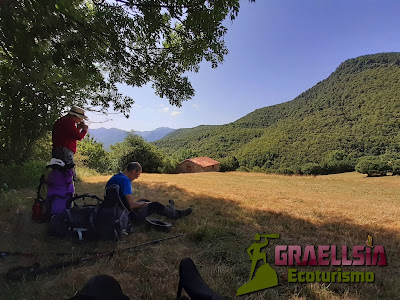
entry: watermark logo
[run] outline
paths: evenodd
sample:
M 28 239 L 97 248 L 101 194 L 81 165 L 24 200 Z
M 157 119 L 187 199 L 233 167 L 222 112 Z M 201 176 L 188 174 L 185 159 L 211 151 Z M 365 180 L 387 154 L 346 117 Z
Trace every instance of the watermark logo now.
M 366 242 L 367 246 L 368 246 L 371 248 L 375 247 L 373 245 L 373 240 L 372 235 L 368 235 Z
M 279 238 L 279 234 L 268 234 L 264 235 L 256 234 L 255 236 L 255 240 L 260 242 L 253 243 L 247 250 L 248 255 L 250 256 L 250 260 L 252 261 L 250 274 L 250 278 L 248 282 L 240 287 L 237 291 L 237 295 L 241 295 L 257 291 L 278 285 L 278 277 L 276 271 L 267 263 L 266 254 L 265 252 L 261 252 L 261 249 L 268 245 L 268 238 Z M 255 269 L 258 261 L 262 260 L 263 264 L 257 270 L 254 275 Z M 264 237 L 264 242 L 260 241 Z
M 304 246 L 296 245 L 279 245 L 275 246 L 275 266 L 339 266 L 336 272 L 318 270 L 306 272 L 293 267 L 288 269 L 287 281 L 290 283 L 331 282 L 374 282 L 376 275 L 372 272 L 358 272 L 346 270 L 342 270 L 343 267 L 350 266 L 387 266 L 385 250 L 382 245 L 373 245 L 373 240 L 372 235 L 368 235 L 366 242 L 367 246 L 361 245 L 356 245 L 352 247 L 345 245 L 308 245 Z M 249 256 L 251 261 L 251 268 L 249 281 L 240 287 L 237 291 L 237 295 L 242 295 L 268 288 L 273 287 L 278 285 L 278 277 L 276 272 L 267 262 L 266 253 L 260 251 L 268 245 L 268 239 L 275 239 L 279 238 L 279 234 L 256 234 L 254 239 L 258 242 L 252 244 L 247 250 Z M 261 266 L 256 270 L 257 264 L 261 260 Z

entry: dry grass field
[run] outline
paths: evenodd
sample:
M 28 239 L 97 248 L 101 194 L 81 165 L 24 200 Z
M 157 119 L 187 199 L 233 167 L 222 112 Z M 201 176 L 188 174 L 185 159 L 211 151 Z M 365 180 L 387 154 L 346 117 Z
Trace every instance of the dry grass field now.
M 117 253 L 114 257 L 100 259 L 19 283 L 9 282 L 3 276 L 0 280 L 0 299 L 68 299 L 92 276 L 98 274 L 110 274 L 120 282 L 125 293 L 132 299 L 175 299 L 178 283 L 178 268 L 180 260 L 185 257 L 192 257 L 205 281 L 215 290 L 229 299 L 400 299 L 400 176 L 369 178 L 357 173 L 351 173 L 323 176 L 285 176 L 256 173 L 228 172 L 166 175 L 162 174 L 144 174 L 132 184 L 136 195 L 166 204 L 169 199 L 174 199 L 178 208 L 193 207 L 193 213 L 189 217 L 174 221 L 170 232 L 162 232 L 142 227 L 119 243 L 107 242 L 80 242 L 73 240 L 63 240 L 47 237 L 45 224 L 33 224 L 30 218 L 34 190 L 17 191 L 3 196 L 0 205 L 0 251 L 40 252 L 38 257 L 11 256 L 0 259 L 0 273 L 5 273 L 8 269 L 17 265 L 29 266 L 36 261 L 46 265 L 79 256 L 86 251 L 102 251 L 125 248 L 143 242 L 183 233 L 182 237 L 135 250 Z M 274 265 L 274 249 L 276 245 L 349 245 L 365 245 L 368 233 L 373 235 L 375 245 L 384 245 L 388 263 L 385 267 L 348 266 L 341 269 L 375 273 L 375 283 L 290 283 L 286 280 L 289 267 Z M 271 240 L 266 250 L 268 261 L 279 275 L 279 286 L 242 296 L 236 296 L 236 290 L 249 279 L 251 262 L 245 250 L 253 243 L 255 234 L 280 233 L 280 239 Z M 77 192 L 101 195 L 108 176 L 85 177 L 77 186 Z M 298 269 L 309 271 L 336 271 L 338 267 L 322 266 L 298 267 Z M 69 257 L 58 257 L 51 254 L 58 251 L 75 253 Z

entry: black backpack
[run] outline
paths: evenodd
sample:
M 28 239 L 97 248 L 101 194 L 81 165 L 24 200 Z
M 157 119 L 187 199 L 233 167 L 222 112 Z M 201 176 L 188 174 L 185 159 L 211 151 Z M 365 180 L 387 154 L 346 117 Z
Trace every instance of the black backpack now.
M 120 198 L 119 193 L 120 186 L 116 185 L 111 185 L 106 188 L 105 193 L 104 200 L 100 206 L 97 210 L 93 220 L 97 233 L 99 239 L 108 240 L 119 240 L 125 235 L 132 233 L 133 227 L 130 222 L 129 216 L 130 212 L 125 206 Z
M 128 234 L 132 231 L 129 220 L 129 212 L 123 204 L 119 196 L 119 185 L 113 185 L 106 188 L 105 197 L 104 201 L 99 198 L 95 195 L 87 194 L 75 196 L 67 202 L 67 209 L 63 212 L 52 216 L 49 223 L 49 234 L 61 237 L 78 235 L 79 239 L 113 240 L 115 241 L 120 240 L 123 236 Z M 97 203 L 87 205 L 85 199 L 88 198 L 94 199 Z M 83 201 L 83 205 L 78 203 Z

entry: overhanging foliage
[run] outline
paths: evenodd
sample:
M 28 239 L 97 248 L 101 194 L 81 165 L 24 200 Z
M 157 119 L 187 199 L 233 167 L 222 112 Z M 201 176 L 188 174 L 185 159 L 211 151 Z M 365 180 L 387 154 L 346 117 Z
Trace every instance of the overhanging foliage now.
M 35 140 L 51 127 L 56 118 L 71 104 L 96 107 L 105 112 L 110 107 L 127 116 L 134 100 L 118 93 L 117 84 L 122 83 L 138 87 L 151 83 L 157 95 L 167 98 L 172 105 L 178 105 L 194 96 L 194 90 L 185 73 L 199 70 L 199 63 L 204 60 L 208 61 L 215 67 L 222 62 L 227 52 L 224 42 L 225 28 L 221 22 L 228 16 L 233 20 L 239 12 L 239 0 L 143 0 L 139 1 L 123 0 L 105 1 L 73 0 L 40 0 L 7 0 L 0 3 L 0 126 L 0 162 L 7 163 L 26 159 Z

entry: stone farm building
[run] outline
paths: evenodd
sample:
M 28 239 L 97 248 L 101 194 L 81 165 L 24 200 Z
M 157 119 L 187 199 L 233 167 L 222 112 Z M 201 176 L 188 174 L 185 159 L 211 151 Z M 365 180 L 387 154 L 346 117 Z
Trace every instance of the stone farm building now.
M 205 172 L 209 172 L 213 171 L 218 172 L 220 171 L 220 164 L 219 162 L 208 157 L 197 157 L 195 158 L 187 159 L 179 164 L 178 167 L 180 173 L 186 173 Z

